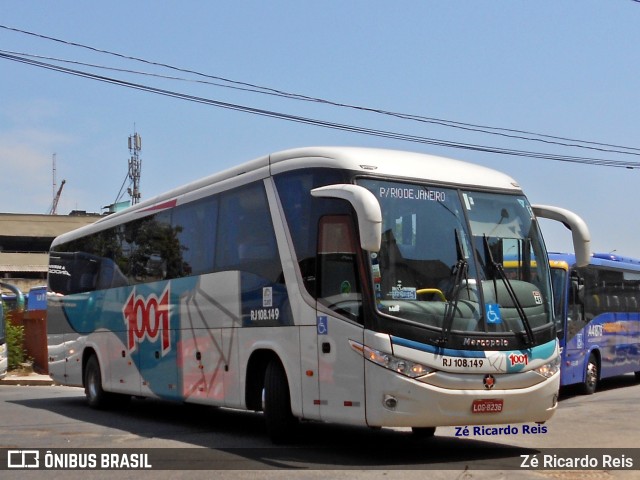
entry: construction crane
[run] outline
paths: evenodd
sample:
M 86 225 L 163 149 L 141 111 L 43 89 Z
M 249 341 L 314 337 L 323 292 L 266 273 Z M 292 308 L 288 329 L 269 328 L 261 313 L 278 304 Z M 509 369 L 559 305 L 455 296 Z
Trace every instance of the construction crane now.
M 62 180 L 62 181 L 58 190 L 53 200 L 52 206 L 50 210 L 49 215 L 57 215 L 57 208 L 60 197 L 64 186 L 66 182 L 66 180 Z

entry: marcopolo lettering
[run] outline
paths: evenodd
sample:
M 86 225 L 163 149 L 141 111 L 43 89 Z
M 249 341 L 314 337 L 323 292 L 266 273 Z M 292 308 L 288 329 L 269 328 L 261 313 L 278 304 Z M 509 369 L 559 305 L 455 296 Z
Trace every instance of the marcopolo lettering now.
M 508 339 L 499 339 L 501 338 L 493 339 L 478 339 L 466 337 L 463 341 L 463 345 L 466 346 L 491 347 L 489 348 L 496 347 L 508 347 L 509 343 Z
M 128 345 L 129 351 L 134 351 L 136 347 L 136 339 L 141 342 L 146 340 L 153 342 L 161 341 L 161 345 L 162 357 L 170 351 L 170 327 L 169 323 L 170 313 L 169 303 L 170 289 L 168 284 L 159 299 L 154 293 L 145 298 L 145 297 L 136 294 L 135 287 L 125 303 L 123 310 L 124 321 L 128 334 Z

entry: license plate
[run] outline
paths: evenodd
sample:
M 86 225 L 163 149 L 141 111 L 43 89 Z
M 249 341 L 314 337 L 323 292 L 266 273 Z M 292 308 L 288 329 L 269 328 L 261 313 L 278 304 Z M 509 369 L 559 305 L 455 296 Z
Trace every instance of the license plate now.
M 474 400 L 471 407 L 472 413 L 498 413 L 502 412 L 503 406 L 503 399 L 483 399 L 479 400 Z

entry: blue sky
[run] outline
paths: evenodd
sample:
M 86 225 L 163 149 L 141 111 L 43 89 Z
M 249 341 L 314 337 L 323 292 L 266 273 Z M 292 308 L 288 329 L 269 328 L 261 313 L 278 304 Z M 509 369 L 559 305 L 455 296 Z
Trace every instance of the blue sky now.
M 5 28 L 15 29 L 233 80 L 342 103 L 484 126 L 504 128 L 640 149 L 638 114 L 640 107 L 640 3 L 631 0 L 472 1 L 193 1 L 100 2 L 3 0 L 0 4 L 0 50 L 190 79 L 174 80 L 69 64 L 58 65 L 194 96 L 327 121 L 454 142 L 543 153 L 639 163 L 638 151 L 624 150 L 632 155 L 521 140 L 315 103 L 304 102 L 194 82 L 204 78 L 29 35 Z M 127 172 L 127 138 L 137 131 L 143 138 L 141 191 L 143 199 L 231 166 L 274 151 L 307 145 L 355 145 L 411 150 L 458 158 L 505 171 L 521 183 L 531 202 L 561 206 L 579 213 L 590 225 L 594 250 L 640 257 L 638 209 L 640 202 L 640 170 L 480 152 L 364 135 L 289 122 L 176 99 L 52 71 L 0 58 L 0 212 L 47 213 L 52 201 L 52 156 L 56 154 L 57 182 L 66 181 L 57 212 L 64 213 L 77 209 L 96 212 L 115 200 Z M 571 250 L 570 235 L 562 227 L 542 222 L 549 250 Z

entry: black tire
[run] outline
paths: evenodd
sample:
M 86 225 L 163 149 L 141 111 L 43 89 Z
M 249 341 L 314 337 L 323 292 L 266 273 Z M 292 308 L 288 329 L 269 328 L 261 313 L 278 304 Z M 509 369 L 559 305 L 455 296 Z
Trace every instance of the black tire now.
M 291 406 L 290 391 L 285 371 L 279 360 L 275 359 L 268 364 L 265 375 L 263 398 L 264 398 L 264 413 L 268 435 L 273 443 L 278 444 L 286 443 L 290 441 L 294 438 L 297 425 L 297 420 L 293 415 L 291 411 Z
M 635 372 L 634 373 L 636 381 L 640 381 L 640 371 L 637 371 Z
M 599 379 L 599 368 L 596 356 L 592 353 L 589 358 L 586 370 L 586 375 L 585 380 L 582 386 L 582 390 L 584 394 L 589 395 L 594 394 L 597 390 Z
M 434 436 L 435 435 L 436 427 L 412 427 L 412 433 L 415 438 L 422 439 L 430 438 Z
M 93 354 L 88 360 L 85 366 L 84 381 L 85 394 L 88 405 L 93 408 L 103 408 L 107 406 L 107 402 L 108 394 L 103 390 L 100 367 L 97 357 Z

